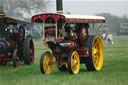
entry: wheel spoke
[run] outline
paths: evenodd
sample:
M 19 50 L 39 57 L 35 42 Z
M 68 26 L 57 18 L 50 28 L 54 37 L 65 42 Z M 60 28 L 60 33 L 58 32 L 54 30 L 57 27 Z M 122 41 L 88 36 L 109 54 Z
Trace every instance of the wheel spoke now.
M 43 65 L 46 66 L 46 62 L 44 61 L 43 60 Z
M 76 67 L 78 63 L 79 62 L 75 61 L 72 67 Z
M 48 70 L 49 66 L 49 62 L 48 61 L 44 61 L 44 70 L 46 73 L 49 69 Z
M 48 70 L 48 66 L 45 66 L 44 68 L 44 72 L 47 72 Z
M 78 64 L 75 53 L 73 56 L 72 63 L 72 69 L 74 72 L 77 68 L 77 64 Z
M 32 55 L 32 49 L 29 49 L 29 53 L 31 57 Z
M 98 40 L 95 40 L 94 44 L 93 45 L 93 51 L 92 49 L 93 53 L 92 51 L 93 55 L 92 53 L 93 60 L 93 63 L 96 68 L 98 65 L 100 55 L 99 51 L 100 49 L 99 45 Z
M 97 41 L 95 39 L 93 46 L 94 47 L 96 48 L 97 46 Z

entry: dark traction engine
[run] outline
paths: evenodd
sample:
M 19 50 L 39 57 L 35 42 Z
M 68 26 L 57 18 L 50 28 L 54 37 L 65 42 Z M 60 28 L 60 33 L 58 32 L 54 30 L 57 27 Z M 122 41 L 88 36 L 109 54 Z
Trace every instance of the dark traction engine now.
M 30 35 L 26 35 L 25 30 L 25 24 L 26 26 L 25 22 L 21 22 L 11 18 L 1 17 L 0 20 L 0 66 L 6 65 L 6 64 L 11 62 L 9 61 L 13 61 L 13 67 L 18 67 L 20 62 L 21 61 L 25 63 L 23 64 L 33 64 L 34 62 L 34 48 L 32 38 Z

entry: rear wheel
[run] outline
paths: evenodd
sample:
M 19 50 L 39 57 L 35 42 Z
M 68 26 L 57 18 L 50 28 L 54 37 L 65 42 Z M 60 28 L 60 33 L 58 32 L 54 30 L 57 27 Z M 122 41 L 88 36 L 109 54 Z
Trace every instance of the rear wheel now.
M 69 53 L 68 60 L 68 68 L 70 73 L 73 74 L 78 74 L 79 73 L 80 65 L 80 61 L 78 53 L 76 51 L 72 51 Z
M 23 47 L 23 52 L 24 64 L 31 65 L 29 64 L 34 64 L 34 47 L 33 42 L 31 38 L 27 38 L 24 40 Z
M 50 52 L 46 51 L 43 53 L 42 54 L 40 58 L 40 67 L 41 73 L 46 74 L 50 74 L 52 71 L 52 64 L 49 63 L 53 62 L 52 56 Z
M 19 61 L 18 50 L 16 48 L 13 53 L 13 67 L 15 68 L 19 67 Z
M 88 49 L 89 47 L 89 56 L 86 61 L 86 66 L 88 71 L 97 71 L 101 70 L 101 69 L 103 65 L 104 53 L 103 44 L 101 38 L 98 36 L 89 36 L 88 38 L 87 36 L 86 43 L 85 44 Z

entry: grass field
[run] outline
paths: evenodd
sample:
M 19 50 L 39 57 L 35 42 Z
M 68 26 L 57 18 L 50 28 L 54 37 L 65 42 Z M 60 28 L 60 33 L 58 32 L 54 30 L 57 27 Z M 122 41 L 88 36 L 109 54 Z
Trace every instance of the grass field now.
M 122 36 L 118 37 L 114 37 L 114 44 L 112 48 L 108 48 L 108 47 L 104 49 L 104 54 L 105 52 L 104 59 L 104 64 L 102 70 L 98 72 L 88 72 L 86 69 L 84 64 L 82 65 L 81 66 L 79 74 L 75 75 L 71 75 L 68 71 L 66 72 L 60 72 L 57 68 L 55 64 L 53 68 L 52 74 L 48 75 L 45 75 L 41 74 L 39 67 L 39 62 L 40 56 L 43 51 L 47 49 L 46 47 L 42 48 L 42 46 L 41 42 L 39 42 L 35 41 L 35 64 L 30 66 L 22 65 L 21 64 L 19 68 L 13 68 L 12 65 L 8 65 L 4 67 L 0 67 L 0 85 L 128 85 L 128 36 Z

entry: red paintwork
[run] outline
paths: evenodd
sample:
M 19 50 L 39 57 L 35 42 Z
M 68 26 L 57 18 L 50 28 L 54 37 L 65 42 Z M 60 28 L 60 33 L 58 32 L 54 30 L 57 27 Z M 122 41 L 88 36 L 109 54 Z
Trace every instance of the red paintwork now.
M 55 45 L 57 41 L 55 40 L 44 40 L 44 44 L 46 44 L 48 42 L 53 42 Z
M 79 43 L 77 42 L 72 41 L 68 41 L 66 42 L 70 44 L 69 45 L 67 51 L 68 52 L 69 52 L 78 48 L 79 48 Z
M 55 30 L 55 26 L 52 26 L 45 29 L 45 34 L 46 38 L 47 36 L 50 37 L 55 37 L 55 33 L 56 35 Z
M 87 48 L 79 48 L 81 49 L 76 49 L 77 53 L 78 51 L 79 56 L 80 56 L 84 57 L 89 56 L 89 49 Z
M 99 19 L 83 19 L 71 18 L 66 18 L 66 22 L 69 23 L 105 23 L 105 20 Z
M 1 61 L 12 61 L 14 59 L 10 58 L 4 58 L 0 60 Z
M 39 19 L 43 22 L 45 22 L 48 17 L 49 17 L 53 18 L 56 23 L 59 19 L 61 19 L 66 20 L 64 16 L 59 14 L 52 14 L 48 13 L 50 14 L 42 14 L 34 16 L 33 16 L 31 21 L 33 22 L 37 22 L 35 21 Z
M 81 26 L 80 33 L 80 41 L 83 46 L 85 43 L 85 35 L 87 38 L 88 34 L 88 27 L 86 26 Z
M 11 49 L 14 49 L 15 47 L 15 42 L 13 41 L 11 41 Z
M 0 57 L 7 56 L 4 54 L 0 54 Z

